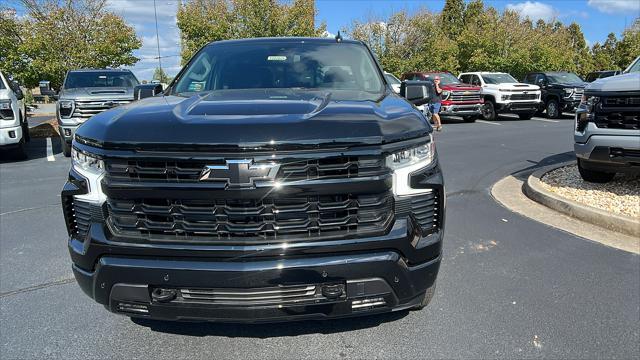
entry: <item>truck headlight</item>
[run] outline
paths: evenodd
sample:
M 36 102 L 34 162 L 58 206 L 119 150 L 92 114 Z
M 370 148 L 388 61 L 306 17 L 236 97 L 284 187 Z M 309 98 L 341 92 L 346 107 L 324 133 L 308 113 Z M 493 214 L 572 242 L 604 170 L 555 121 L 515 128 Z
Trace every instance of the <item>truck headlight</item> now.
M 502 95 L 501 98 L 503 100 L 508 100 L 510 99 L 510 95 L 506 94 L 508 95 Z
M 5 120 L 10 120 L 14 119 L 13 110 L 12 112 L 11 104 L 11 100 L 0 100 L 0 119 Z
M 410 175 L 414 172 L 428 166 L 433 162 L 435 151 L 435 144 L 432 136 L 430 133 L 428 142 L 419 146 L 393 153 L 386 158 L 386 164 L 393 172 L 393 193 L 397 196 L 403 196 L 431 192 L 431 189 L 415 189 L 410 186 Z
M 441 94 L 443 100 L 447 100 L 451 94 L 450 92 L 451 91 L 443 90 Z
M 584 107 L 587 111 L 587 113 L 591 113 L 594 111 L 595 107 L 600 100 L 600 97 L 596 96 L 585 95 L 583 94 L 581 98 L 581 101 L 580 106 Z
M 95 155 L 79 150 L 72 146 L 71 152 L 72 162 L 72 168 L 87 180 L 88 192 L 87 194 L 75 195 L 76 198 L 101 205 L 106 199 L 106 195 L 102 191 L 100 183 L 105 174 L 105 170 L 104 161 Z
M 564 93 L 565 97 L 569 97 L 573 94 L 574 90 L 574 89 L 569 88 L 565 88 L 564 91 Z
M 58 108 L 60 116 L 63 118 L 68 118 L 72 115 L 74 108 L 75 105 L 73 100 L 59 100 L 57 104 L 58 104 Z

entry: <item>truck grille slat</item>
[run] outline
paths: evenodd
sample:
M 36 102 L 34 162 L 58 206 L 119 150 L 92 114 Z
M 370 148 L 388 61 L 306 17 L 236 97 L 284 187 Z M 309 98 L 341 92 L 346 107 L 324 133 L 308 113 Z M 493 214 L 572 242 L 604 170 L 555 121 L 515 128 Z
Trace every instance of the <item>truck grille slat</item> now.
M 607 96 L 601 97 L 599 104 L 597 105 L 593 120 L 596 126 L 600 128 L 620 129 L 631 130 L 640 130 L 640 97 L 636 95 L 630 96 Z
M 480 91 L 476 90 L 472 90 L 468 91 L 452 91 L 449 99 L 447 100 L 456 101 L 476 101 L 476 102 L 480 101 L 481 97 L 481 95 Z
M 383 159 L 375 157 L 357 156 L 340 156 L 320 159 L 313 159 L 298 161 L 292 161 L 282 164 L 277 175 L 277 180 L 289 181 L 354 178 L 360 177 L 380 175 L 387 172 Z M 203 169 L 208 165 L 225 164 L 219 160 L 181 161 L 146 161 L 107 159 L 106 168 L 110 179 L 139 182 L 163 182 L 167 183 L 188 182 L 199 182 Z
M 92 116 L 102 112 L 118 106 L 128 104 L 134 100 L 106 100 L 94 101 L 88 101 L 76 100 L 74 104 L 74 108 L 71 117 L 88 119 Z
M 109 214 L 108 223 L 117 235 L 142 239 L 150 241 L 181 241 L 208 242 L 236 240 L 251 241 L 277 240 L 280 236 L 296 235 L 298 239 L 311 239 L 326 236 L 338 236 L 350 233 L 359 234 L 386 231 L 393 218 L 393 197 L 388 193 L 374 195 L 345 195 L 313 196 L 287 199 L 267 198 L 260 200 L 154 200 L 150 199 L 130 200 L 108 200 L 107 207 Z
M 176 301 L 184 303 L 226 305 L 237 306 L 266 305 L 276 305 L 298 303 L 315 303 L 329 301 L 323 296 L 319 285 L 288 285 L 284 286 L 265 288 L 210 289 L 194 288 L 186 288 L 178 289 L 178 296 Z M 341 299 L 346 296 L 342 295 Z

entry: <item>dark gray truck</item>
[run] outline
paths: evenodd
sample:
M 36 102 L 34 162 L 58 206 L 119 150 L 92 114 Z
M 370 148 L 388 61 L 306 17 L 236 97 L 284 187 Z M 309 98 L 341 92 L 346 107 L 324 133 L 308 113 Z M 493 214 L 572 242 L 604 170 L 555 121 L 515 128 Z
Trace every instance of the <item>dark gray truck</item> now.
M 77 127 L 94 115 L 117 106 L 130 103 L 134 100 L 134 88 L 140 83 L 130 70 L 122 69 L 84 69 L 68 71 L 63 86 L 59 94 L 56 110 L 60 136 L 64 155 L 68 157 L 71 155 L 71 144 Z

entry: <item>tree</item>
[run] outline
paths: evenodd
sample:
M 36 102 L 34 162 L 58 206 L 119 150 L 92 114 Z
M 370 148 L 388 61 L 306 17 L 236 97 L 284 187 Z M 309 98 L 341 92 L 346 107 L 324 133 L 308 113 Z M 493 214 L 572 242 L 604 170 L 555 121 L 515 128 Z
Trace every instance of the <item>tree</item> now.
M 22 0 L 26 13 L 26 17 L 19 19 L 8 12 L 2 12 L 0 19 L 0 36 L 3 46 L 0 55 L 0 67 L 10 72 L 28 87 L 36 87 L 39 80 L 49 80 L 54 88 L 59 88 L 62 84 L 66 71 L 77 68 L 100 68 L 134 64 L 138 59 L 131 53 L 142 45 L 133 28 L 125 23 L 124 19 L 106 10 L 106 0 Z M 5 41 L 12 44 L 4 46 Z
M 154 72 L 153 76 L 153 80 L 157 80 L 162 83 L 169 84 L 172 80 L 172 78 L 167 75 L 162 68 L 158 67 L 157 67 Z
M 463 19 L 464 21 L 464 15 L 465 7 L 464 0 L 446 0 L 444 7 L 442 11 L 441 16 L 444 33 L 452 39 L 455 40 L 461 32 L 464 26 Z
M 622 35 L 622 39 L 616 44 L 616 66 L 620 69 L 624 69 L 631 64 L 631 63 L 636 57 L 640 55 L 640 17 L 636 18 L 631 27 L 625 30 Z
M 235 38 L 281 36 L 321 36 L 325 31 L 326 25 L 315 26 L 315 4 L 313 0 L 295 0 L 284 2 L 273 0 L 186 0 L 178 10 L 177 17 L 178 27 L 181 31 L 182 49 L 182 63 L 188 61 L 195 52 L 209 42 Z

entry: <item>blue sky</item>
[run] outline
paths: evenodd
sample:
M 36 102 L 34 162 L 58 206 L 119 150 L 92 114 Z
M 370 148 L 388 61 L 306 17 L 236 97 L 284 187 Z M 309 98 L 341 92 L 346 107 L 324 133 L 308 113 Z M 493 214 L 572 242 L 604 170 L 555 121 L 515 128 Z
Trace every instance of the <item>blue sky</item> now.
M 542 18 L 546 20 L 557 19 L 565 23 L 577 22 L 582 28 L 588 43 L 602 42 L 611 31 L 618 35 L 640 15 L 640 0 L 484 0 L 485 4 L 492 6 L 501 11 L 507 8 L 511 8 L 535 20 Z M 444 0 L 413 1 L 407 0 L 316 0 L 318 22 L 325 21 L 329 32 L 334 33 L 350 24 L 354 19 L 365 20 L 371 16 L 384 17 L 396 11 L 405 9 L 411 12 L 423 7 L 435 12 L 441 11 L 444 5 Z M 123 16 L 135 29 L 143 43 L 143 47 L 134 53 L 142 59 L 132 68 L 139 79 L 150 79 L 158 63 L 153 4 L 153 0 L 107 0 L 109 8 L 114 12 Z M 156 0 L 158 13 L 160 51 L 163 68 L 170 75 L 174 75 L 180 69 L 179 46 L 179 33 L 175 21 L 175 13 L 180 0 Z

